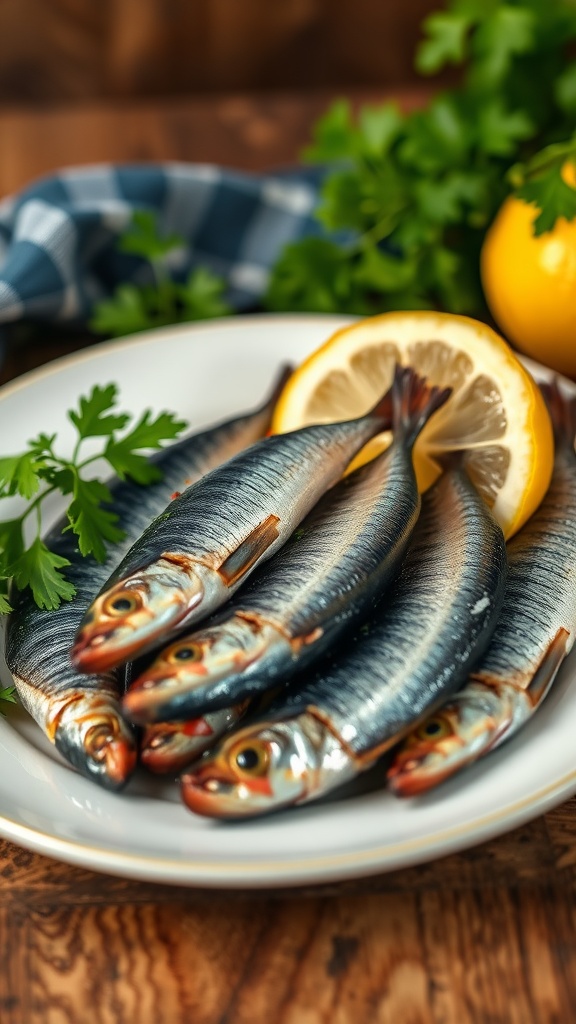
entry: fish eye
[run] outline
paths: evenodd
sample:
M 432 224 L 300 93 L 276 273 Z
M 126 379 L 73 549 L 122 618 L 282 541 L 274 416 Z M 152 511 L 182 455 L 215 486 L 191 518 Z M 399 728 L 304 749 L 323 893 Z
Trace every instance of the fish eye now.
M 121 616 L 137 610 L 141 605 L 141 600 L 138 594 L 128 591 L 121 591 L 107 598 L 103 604 L 103 609 L 105 613 L 111 616 Z
M 106 747 L 113 738 L 113 732 L 108 725 L 99 725 L 91 728 L 86 735 L 84 743 L 86 753 L 91 756 L 94 760 L 99 761 L 104 759 Z
M 270 760 L 270 752 L 268 743 L 256 740 L 250 740 L 236 747 L 233 753 L 232 758 L 233 764 L 241 773 L 251 776 L 261 776 L 265 774 L 269 766 Z
M 192 643 L 182 643 L 172 647 L 167 656 L 169 660 L 180 662 L 190 661 L 195 662 L 201 660 L 202 656 L 202 646 Z
M 444 717 L 436 716 L 429 719 L 418 728 L 417 734 L 420 739 L 427 740 L 434 740 L 441 739 L 449 735 L 453 734 L 453 729 L 449 722 Z

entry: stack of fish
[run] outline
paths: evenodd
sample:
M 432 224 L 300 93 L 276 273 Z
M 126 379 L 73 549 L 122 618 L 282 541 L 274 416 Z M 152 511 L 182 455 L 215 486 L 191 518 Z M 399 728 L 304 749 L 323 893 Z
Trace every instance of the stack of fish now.
M 411 454 L 422 427 L 451 393 L 429 385 L 412 370 L 397 368 L 391 389 L 368 415 L 343 423 L 316 425 L 288 434 L 264 437 L 276 395 L 261 409 L 186 440 L 158 455 L 164 481 L 147 488 L 119 482 L 113 497 L 128 537 L 103 566 L 79 556 L 58 524 L 49 542 L 71 560 L 77 598 L 54 612 L 41 612 L 22 594 L 8 623 L 6 656 L 22 701 L 66 759 L 106 788 L 121 789 L 137 764 L 136 726 L 140 726 L 140 760 L 154 771 L 185 771 L 181 781 L 183 801 L 196 813 L 229 818 L 248 816 L 315 799 L 373 765 L 383 753 L 396 747 L 387 778 L 399 796 L 422 792 L 511 736 L 542 702 L 572 644 L 576 622 L 576 522 L 566 510 L 576 507 L 575 407 L 554 386 L 545 391 L 556 432 L 557 452 L 553 482 L 541 507 L 506 550 L 503 534 L 457 458 L 446 464 L 438 483 L 420 500 Z M 371 462 L 344 477 L 347 466 L 369 439 L 388 428 L 394 432 L 391 446 Z

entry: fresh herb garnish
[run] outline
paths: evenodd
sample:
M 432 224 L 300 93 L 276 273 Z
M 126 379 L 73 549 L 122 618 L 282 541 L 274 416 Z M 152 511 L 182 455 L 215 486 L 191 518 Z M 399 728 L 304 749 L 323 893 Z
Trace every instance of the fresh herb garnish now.
M 165 411 L 155 416 L 147 409 L 134 424 L 133 415 L 116 410 L 118 390 L 114 383 L 104 387 L 95 386 L 88 396 L 80 397 L 78 408 L 67 413 L 78 434 L 71 458 L 60 456 L 55 449 L 56 435 L 41 434 L 29 442 L 25 452 L 0 459 L 0 499 L 20 495 L 27 503 L 23 511 L 12 519 L 0 522 L 0 612 L 9 612 L 8 589 L 11 578 L 20 590 L 29 587 L 38 606 L 45 609 L 56 609 L 62 600 L 70 600 L 76 592 L 63 573 L 69 561 L 49 550 L 42 538 L 42 505 L 48 495 L 58 492 L 66 496 L 69 502 L 67 509 L 68 527 L 77 537 L 80 552 L 102 562 L 106 559 L 107 545 L 119 542 L 125 534 L 117 525 L 118 517 L 109 506 L 113 499 L 108 486 L 100 480 L 86 475 L 87 468 L 102 460 L 122 479 L 129 477 L 140 484 L 149 484 L 161 478 L 161 470 L 149 461 L 144 453 L 163 447 L 163 442 L 175 439 L 187 424 Z M 82 443 L 89 438 L 102 438 L 99 452 L 81 456 Z
M 508 173 L 508 179 L 516 191 L 516 195 L 535 207 L 533 231 L 536 236 L 552 230 L 559 216 L 572 221 L 576 216 L 576 190 L 563 178 L 563 170 L 567 162 L 576 163 L 576 132 L 567 142 L 547 146 L 524 164 L 515 164 Z
M 89 326 L 97 333 L 117 337 L 168 324 L 226 316 L 233 311 L 224 298 L 225 281 L 205 268 L 199 267 L 192 271 L 183 283 L 171 279 L 166 260 L 168 256 L 186 245 L 185 240 L 176 235 L 162 236 L 159 232 L 156 215 L 152 211 L 139 210 L 134 213 L 131 224 L 119 240 L 118 246 L 121 251 L 139 257 L 151 267 L 153 284 L 141 286 L 127 283 L 118 286 L 112 298 L 100 302 L 95 306 Z
M 576 217 L 576 190 L 560 176 L 563 160 L 576 158 L 576 140 L 558 143 L 572 134 L 576 109 L 576 64 L 570 62 L 569 47 L 576 39 L 576 5 L 565 0 L 450 0 L 445 10 L 430 15 L 423 23 L 425 37 L 415 59 L 420 73 L 431 76 L 449 64 L 463 67 L 460 84 L 434 97 L 426 108 L 406 115 L 392 104 L 362 109 L 356 118 L 347 102 L 338 101 L 316 125 L 313 144 L 303 157 L 328 166 L 317 216 L 329 232 L 344 232 L 344 239 L 306 239 L 286 247 L 273 270 L 266 299 L 268 309 L 368 314 L 398 308 L 430 307 L 482 315 L 485 311 L 479 275 L 479 254 L 486 231 L 510 189 L 535 207 L 535 234 L 552 229 L 558 217 Z
M 7 687 L 0 687 L 0 715 L 4 715 L 5 711 L 2 705 L 5 703 L 16 704 L 15 687 L 12 685 Z

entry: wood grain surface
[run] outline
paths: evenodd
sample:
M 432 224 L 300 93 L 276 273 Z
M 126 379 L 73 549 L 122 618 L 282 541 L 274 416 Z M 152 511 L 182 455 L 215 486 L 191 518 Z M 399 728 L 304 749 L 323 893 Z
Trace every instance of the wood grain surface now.
M 0 1024 L 576 1024 L 576 799 L 529 824 L 483 846 L 407 870 L 311 889 L 248 892 L 200 890 L 135 882 L 68 866 L 0 841 Z M 306 140 L 309 127 L 326 97 L 304 94 L 273 98 L 234 96 L 211 100 L 91 106 L 68 110 L 0 113 L 0 190 L 12 191 L 40 172 L 74 161 L 153 159 L 215 160 L 257 169 L 290 160 Z M 4 368 L 4 379 L 90 341 L 86 336 L 62 336 L 55 330 L 20 345 Z
M 439 0 L 405 0 L 401 3 L 377 0 L 116 0 L 2 0 L 0 7 L 0 103 L 38 103 L 73 102 L 123 97 L 130 98 L 259 89 L 309 89 L 337 83 L 340 88 L 371 85 L 379 87 L 414 81 L 413 56 L 423 16 L 443 5 Z
M 268 892 L 216 892 L 139 883 L 71 868 L 0 841 L 0 1018 L 4 1024 L 132 1024 L 137 1021 L 164 1024 L 430 1024 L 571 1024 L 576 1018 L 576 803 L 575 799 L 541 819 L 481 847 L 416 868 L 322 888 Z
M 73 105 L 44 109 L 38 106 L 24 110 L 0 105 L 0 197 L 18 190 L 35 178 L 61 167 L 110 161 L 123 163 L 160 160 L 210 162 L 246 170 L 270 169 L 294 165 L 303 147 L 310 142 L 312 126 L 334 100 L 344 95 L 343 90 L 324 90 L 305 93 L 259 94 L 236 94 L 217 97 Z M 406 111 L 422 104 L 431 93 L 420 85 L 407 91 L 353 90 L 345 93 L 355 107 L 362 103 L 377 103 L 387 99 L 397 101 Z

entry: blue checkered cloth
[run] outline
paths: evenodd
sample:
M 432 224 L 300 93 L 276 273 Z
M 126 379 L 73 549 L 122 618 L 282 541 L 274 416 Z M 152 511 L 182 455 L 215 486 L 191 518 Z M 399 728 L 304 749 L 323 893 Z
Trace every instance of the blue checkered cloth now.
M 35 183 L 21 193 L 0 202 L 0 325 L 25 319 L 77 325 L 84 324 L 95 303 L 110 296 L 120 282 L 148 283 L 150 269 L 142 259 L 118 251 L 117 240 L 138 208 L 156 212 L 160 234 L 177 233 L 187 244 L 166 257 L 172 276 L 183 280 L 190 270 L 201 264 L 226 280 L 230 305 L 239 310 L 254 307 L 265 290 L 271 266 L 286 243 L 322 232 L 312 214 L 318 199 L 319 176 L 313 170 L 265 176 L 234 172 L 212 166 L 172 163 L 159 165 L 123 166 L 102 165 L 69 169 Z

